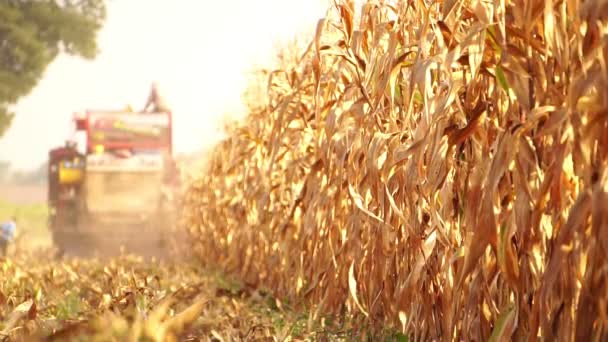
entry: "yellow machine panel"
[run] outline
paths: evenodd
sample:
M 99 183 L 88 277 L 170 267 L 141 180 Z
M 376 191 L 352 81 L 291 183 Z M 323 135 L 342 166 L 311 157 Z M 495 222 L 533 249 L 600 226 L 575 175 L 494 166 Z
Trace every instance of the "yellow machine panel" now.
M 82 162 L 76 158 L 74 161 L 64 161 L 59 164 L 58 175 L 59 183 L 63 185 L 77 184 L 82 182 L 84 175 L 83 168 L 78 165 Z

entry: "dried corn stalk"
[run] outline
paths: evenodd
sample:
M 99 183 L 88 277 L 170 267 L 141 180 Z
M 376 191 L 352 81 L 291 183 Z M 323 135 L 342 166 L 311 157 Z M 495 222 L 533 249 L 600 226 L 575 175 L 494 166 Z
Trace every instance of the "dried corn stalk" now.
M 608 338 L 607 323 L 608 288 L 605 262 L 608 251 L 608 71 L 608 1 L 452 1 L 435 2 L 421 1 L 370 1 L 357 9 L 351 1 L 340 1 L 318 25 L 315 37 L 302 57 L 268 74 L 266 97 L 251 104 L 250 116 L 213 151 L 207 173 L 192 184 L 187 195 L 186 218 L 203 262 L 218 263 L 255 284 L 270 286 L 278 295 L 304 299 L 320 312 L 339 312 L 345 308 L 367 321 L 395 325 L 416 339 L 548 339 L 585 340 Z

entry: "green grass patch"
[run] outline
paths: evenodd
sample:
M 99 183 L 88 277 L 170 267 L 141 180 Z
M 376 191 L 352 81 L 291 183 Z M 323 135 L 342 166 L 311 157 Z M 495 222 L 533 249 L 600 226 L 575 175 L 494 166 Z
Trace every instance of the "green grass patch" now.
M 50 245 L 51 241 L 50 233 L 47 226 L 48 210 L 47 205 L 43 203 L 25 204 L 16 204 L 0 199 L 0 223 L 8 220 L 14 215 L 17 220 L 17 239 L 22 246 L 28 247 L 45 247 Z
M 82 309 L 81 298 L 77 293 L 71 292 L 57 304 L 56 311 L 57 309 L 56 315 L 57 319 L 62 320 L 76 319 Z
M 7 220 L 12 216 L 16 216 L 19 226 L 30 231 L 45 230 L 47 225 L 48 210 L 47 205 L 42 203 L 32 204 L 14 204 L 0 198 L 0 220 L 4 221 Z

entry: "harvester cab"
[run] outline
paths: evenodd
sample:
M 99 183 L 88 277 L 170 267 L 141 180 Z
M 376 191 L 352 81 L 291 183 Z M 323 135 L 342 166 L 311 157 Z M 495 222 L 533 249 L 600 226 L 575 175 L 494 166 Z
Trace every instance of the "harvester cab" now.
M 52 211 L 50 226 L 55 242 L 62 251 L 75 244 L 81 245 L 85 242 L 102 242 L 110 240 L 112 244 L 142 243 L 141 237 L 154 238 L 158 242 L 162 241 L 173 218 L 179 173 L 176 169 L 172 154 L 172 126 L 171 113 L 135 113 L 131 111 L 90 111 L 74 116 L 75 130 L 84 140 L 80 147 L 70 143 L 65 146 L 51 151 L 49 157 L 49 205 Z
M 49 159 L 47 172 L 48 178 L 49 226 L 62 226 L 72 224 L 76 224 L 77 219 L 76 216 L 79 195 L 84 175 L 84 164 L 85 160 L 83 155 L 79 153 L 72 142 L 66 142 L 65 146 L 54 149 L 49 152 Z

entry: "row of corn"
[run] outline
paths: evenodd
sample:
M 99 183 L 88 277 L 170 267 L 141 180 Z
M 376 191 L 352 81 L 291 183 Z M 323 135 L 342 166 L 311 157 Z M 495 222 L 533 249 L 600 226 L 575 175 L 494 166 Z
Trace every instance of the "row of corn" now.
M 269 287 L 277 294 L 310 308 L 313 318 L 328 313 L 349 314 L 363 326 L 393 326 L 416 340 L 561 339 L 583 341 L 608 338 L 608 268 L 604 267 L 608 251 L 608 1 L 553 0 L 385 1 L 372 0 L 356 6 L 353 1 L 337 1 L 316 27 L 314 38 L 299 53 L 291 53 L 276 70 L 261 71 L 265 96 L 248 98 L 249 114 L 211 154 L 207 167 L 186 193 L 185 219 L 202 262 L 221 266 L 253 285 Z

